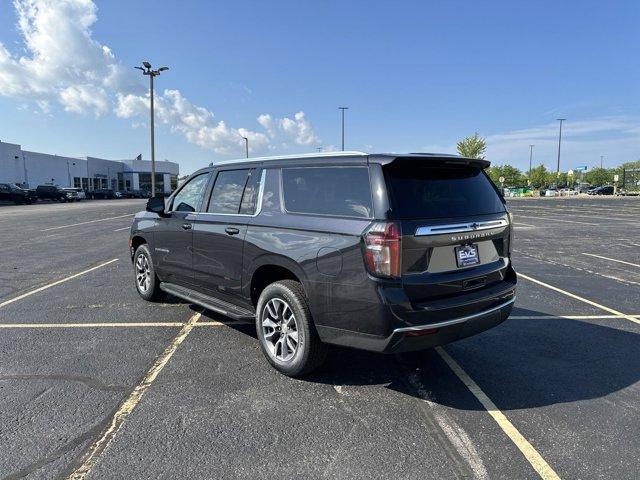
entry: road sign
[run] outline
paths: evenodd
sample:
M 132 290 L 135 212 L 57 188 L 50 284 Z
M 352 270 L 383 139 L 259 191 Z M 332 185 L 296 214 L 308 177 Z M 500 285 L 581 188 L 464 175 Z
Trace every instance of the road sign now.
M 581 171 L 584 172 L 588 170 L 588 167 L 586 166 L 578 166 L 574 169 L 577 171 Z
M 505 177 L 501 176 L 500 178 L 499 176 L 499 181 L 500 183 L 504 183 L 505 179 Z

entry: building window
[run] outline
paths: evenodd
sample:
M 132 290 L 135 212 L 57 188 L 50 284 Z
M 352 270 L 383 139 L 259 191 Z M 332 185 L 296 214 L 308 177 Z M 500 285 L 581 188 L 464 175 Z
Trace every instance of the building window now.
M 73 184 L 74 188 L 81 188 L 81 180 L 83 180 L 79 177 L 74 177 L 74 181 Z
M 151 173 L 139 173 L 139 190 L 147 195 L 151 194 Z M 164 183 L 163 179 L 164 175 L 157 173 L 155 177 L 156 179 L 156 194 L 164 192 Z
M 176 175 L 171 175 L 170 178 L 170 184 L 171 190 L 172 192 L 176 190 L 178 185 L 178 176 Z

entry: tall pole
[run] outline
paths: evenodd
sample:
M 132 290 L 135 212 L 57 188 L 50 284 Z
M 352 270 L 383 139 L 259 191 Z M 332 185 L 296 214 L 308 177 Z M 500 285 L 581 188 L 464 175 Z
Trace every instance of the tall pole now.
M 242 136 L 245 142 L 245 148 L 246 158 L 249 158 L 249 142 L 248 137 Z
M 349 108 L 350 107 L 337 107 L 341 110 L 342 124 L 342 151 L 346 150 L 345 149 L 345 110 Z
M 150 129 L 151 151 L 151 196 L 155 198 L 155 184 L 156 180 L 155 169 L 155 151 L 154 118 L 154 75 L 150 73 L 150 121 L 151 125 Z
M 600 159 L 601 159 L 600 166 L 601 170 L 603 167 L 603 160 L 604 156 L 602 155 L 601 154 Z
M 529 175 L 529 180 L 531 180 L 532 162 L 532 158 L 533 150 L 534 145 L 532 144 L 528 146 L 530 146 L 530 153 L 529 166 L 529 170 L 528 177 Z
M 560 168 L 560 161 L 561 145 L 562 131 L 562 127 L 563 121 L 567 120 L 564 118 L 558 118 L 560 119 L 556 119 L 560 122 L 559 129 L 558 152 L 557 161 L 557 168 L 556 172 L 557 176 L 559 176 Z
M 154 197 L 155 193 L 156 171 L 155 166 L 155 149 L 154 116 L 154 77 L 159 75 L 164 71 L 168 70 L 168 67 L 162 67 L 154 71 L 149 61 L 142 62 L 143 67 L 135 67 L 143 72 L 143 75 L 148 75 L 150 78 L 150 120 L 151 126 L 150 130 L 151 144 L 151 196 Z

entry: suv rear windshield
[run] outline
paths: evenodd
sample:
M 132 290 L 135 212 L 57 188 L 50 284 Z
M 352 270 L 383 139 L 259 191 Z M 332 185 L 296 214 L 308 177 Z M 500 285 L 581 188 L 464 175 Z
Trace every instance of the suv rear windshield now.
M 384 167 L 385 178 L 392 193 L 393 210 L 398 218 L 406 219 L 415 218 L 439 218 L 462 217 L 506 212 L 503 203 L 491 181 L 480 168 L 466 165 L 454 165 L 438 162 L 427 165 L 416 165 L 416 161 L 410 162 L 398 160 Z

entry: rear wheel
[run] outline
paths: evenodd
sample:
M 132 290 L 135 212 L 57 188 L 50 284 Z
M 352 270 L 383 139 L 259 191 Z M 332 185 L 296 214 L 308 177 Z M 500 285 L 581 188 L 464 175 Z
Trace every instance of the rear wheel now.
M 156 274 L 148 246 L 143 244 L 136 249 L 133 262 L 136 288 L 140 296 L 147 301 L 154 301 L 162 299 L 165 295 L 163 291 L 159 288 L 160 282 Z
M 314 326 L 308 305 L 307 299 L 301 284 L 292 280 L 283 280 L 271 284 L 264 289 L 258 301 L 256 320 L 256 330 L 262 352 L 272 366 L 282 373 L 292 377 L 298 377 L 309 373 L 321 366 L 327 357 L 328 346 L 322 343 Z

